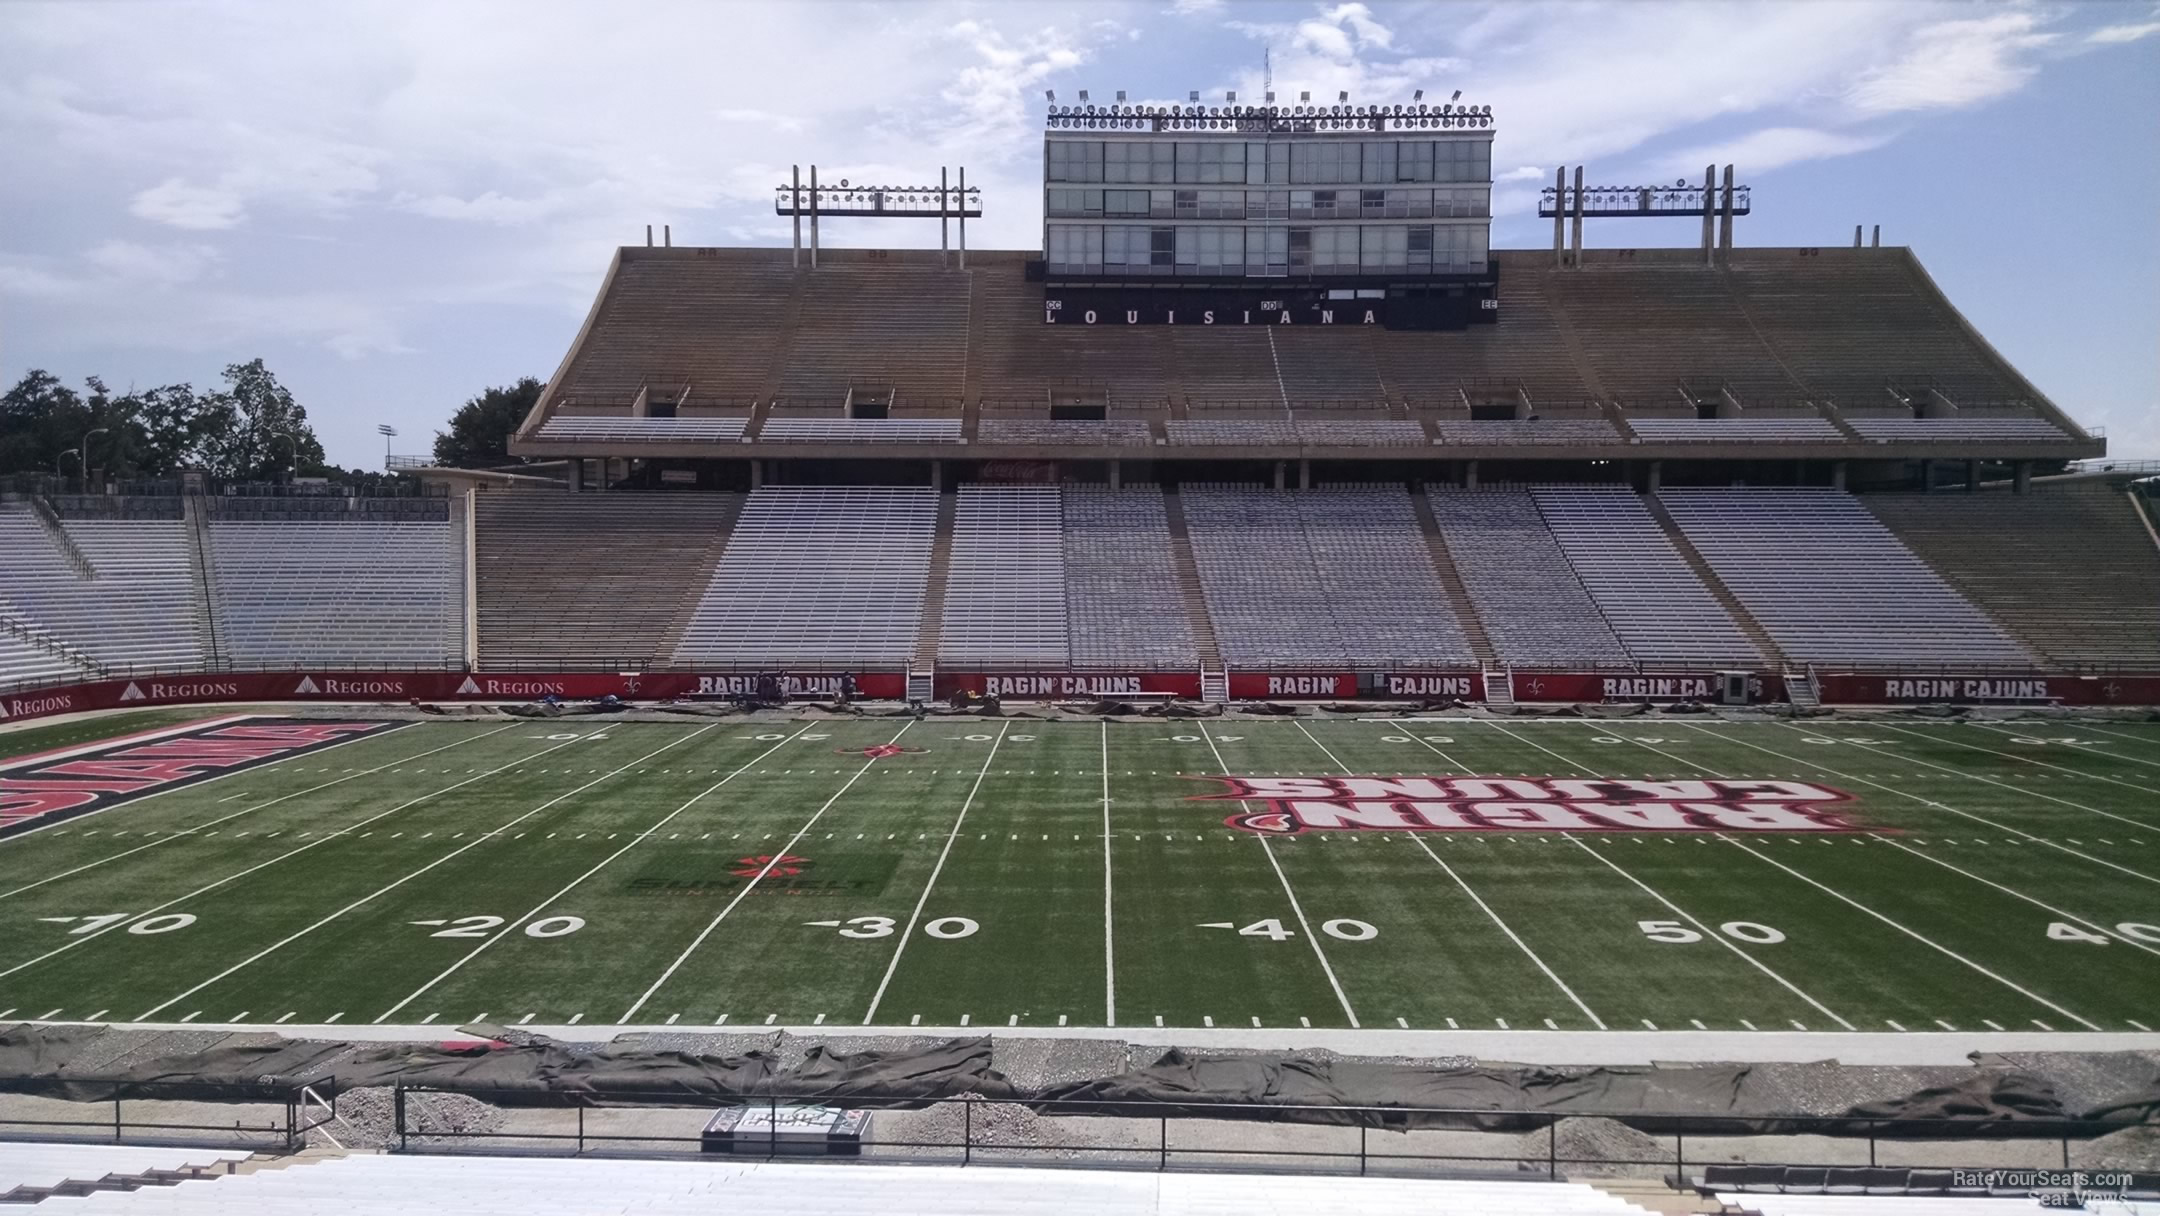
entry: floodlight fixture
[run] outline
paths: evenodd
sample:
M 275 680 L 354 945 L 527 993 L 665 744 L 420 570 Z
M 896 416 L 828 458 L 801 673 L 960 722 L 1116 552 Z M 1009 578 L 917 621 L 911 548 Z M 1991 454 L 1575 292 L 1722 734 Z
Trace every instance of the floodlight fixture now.
M 1121 104 L 1127 102 L 1127 90 L 1120 89 L 1116 91 L 1116 101 Z
M 1237 102 L 1237 94 L 1235 90 L 1226 91 L 1226 102 L 1233 104 Z
M 1054 90 L 1046 89 L 1044 93 L 1046 101 L 1055 104 L 1056 98 Z
M 1089 92 L 1086 88 L 1078 91 L 1079 102 L 1086 103 L 1090 100 Z
M 1413 97 L 1414 102 L 1422 101 L 1423 93 L 1423 89 L 1414 90 Z
M 1190 90 L 1188 96 L 1189 102 L 1198 102 L 1200 99 L 1200 92 L 1197 90 Z
M 1453 91 L 1451 101 L 1459 101 L 1462 94 L 1460 89 Z
M 1309 91 L 1301 91 L 1299 97 L 1300 103 L 1309 103 L 1311 95 Z
M 1344 103 L 1348 103 L 1350 95 L 1348 90 L 1338 92 L 1338 101 Z

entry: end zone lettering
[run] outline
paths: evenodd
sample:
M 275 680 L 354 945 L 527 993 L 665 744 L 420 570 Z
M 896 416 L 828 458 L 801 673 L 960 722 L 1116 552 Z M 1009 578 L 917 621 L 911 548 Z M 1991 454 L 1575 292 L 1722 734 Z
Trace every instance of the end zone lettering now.
M 213 727 L 136 742 L 121 740 L 0 774 L 0 837 L 6 837 L 206 779 L 342 744 L 362 735 L 391 728 L 394 723 L 269 720 Z
M 1851 833 L 1864 830 L 1826 808 L 1851 798 L 1843 791 L 1799 781 L 1768 779 L 1636 780 L 1632 779 L 1410 776 L 1382 777 L 1224 777 L 1227 792 L 1200 796 L 1199 801 L 1265 802 L 1267 811 L 1246 810 L 1225 819 L 1227 826 L 1263 835 L 1325 830 Z

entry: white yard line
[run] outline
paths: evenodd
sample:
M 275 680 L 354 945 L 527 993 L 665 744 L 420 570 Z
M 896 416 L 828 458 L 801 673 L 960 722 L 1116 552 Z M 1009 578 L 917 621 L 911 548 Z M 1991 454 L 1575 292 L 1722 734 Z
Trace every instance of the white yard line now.
M 238 962 L 206 980 L 147 1010 L 135 1020 L 141 1021 L 174 1004 L 223 980 L 299 939 L 488 841 L 496 835 L 532 817 L 706 732 L 722 724 L 716 722 L 673 740 L 659 748 L 542 803 L 432 861 L 389 883 Z
M 992 741 L 983 765 L 961 807 L 930 875 L 918 897 L 863 1019 L 864 1026 L 874 1024 L 875 1014 L 904 954 L 905 947 L 913 935 L 922 913 L 964 824 L 966 818 L 1009 728 L 1009 721 L 1001 724 L 997 735 Z
M 1870 835 L 1871 839 L 1960 874 L 2038 907 L 2065 920 L 2079 923 L 2149 954 L 2160 956 L 2160 949 L 2110 929 L 2101 924 L 2055 907 L 2025 893 L 1966 870 L 1952 863 L 1907 845 L 1888 835 Z
M 1323 947 L 1305 915 L 1286 874 L 1275 857 L 1268 837 L 1262 833 L 1259 838 L 1265 856 L 1278 879 L 1306 938 L 1312 949 L 1351 1026 L 1355 1029 L 1361 1025 L 1327 957 Z M 1223 757 L 1208 726 L 1202 726 L 1199 732 L 1207 742 L 1224 776 L 1230 775 L 1230 769 Z M 1240 799 L 1240 807 L 1248 812 L 1252 811 L 1248 801 Z
M 2160 796 L 2160 788 L 2142 785 L 2110 776 L 2048 762 L 2028 754 L 2005 751 L 1984 747 L 1945 735 L 1934 735 L 1886 723 L 1875 723 L 1881 727 L 1927 741 L 1945 743 L 1958 747 L 1998 756 L 2092 780 L 2100 781 Z M 2103 752 L 2091 752 L 2073 748 L 2069 752 L 2056 754 L 2089 754 L 2136 763 L 2152 763 Z M 1986 723 L 1973 723 L 1982 729 L 1994 730 Z
M 1716 833 L 1719 839 L 1812 886 L 1984 976 L 2094 1031 L 2100 1031 L 2102 1027 L 2027 989 L 2013 981 L 1946 947 L 1891 918 L 1798 871 L 1791 868 L 1725 833 Z
M 1420 833 L 1410 832 L 1410 839 L 1448 876 L 1560 991 L 1586 1015 L 1598 1030 L 1608 1029 L 1607 1025 L 1593 1009 L 1541 959 L 1453 868 L 1431 849 Z M 1427 740 L 1418 737 L 1418 742 L 1467 775 L 1471 771 Z M 1350 771 L 1323 745 L 1322 749 L 1346 774 Z
M 876 757 L 867 759 L 839 790 L 835 792 L 738 892 L 644 992 L 616 1021 L 624 1024 L 646 1004 L 659 989 L 702 945 L 734 909 L 770 872 L 779 857 L 788 855 L 818 821 L 876 762 Z M 912 718 L 886 744 L 896 743 L 916 722 Z
M 1105 1005 L 1107 1026 L 1116 1026 L 1116 1016 L 1112 875 L 1110 769 L 1106 720 L 1101 725 L 1102 803 L 1103 836 L 1104 890 Z
M 199 896 L 316 847 L 344 837 L 356 830 L 413 806 L 519 765 L 524 764 L 578 741 L 572 740 L 540 751 L 400 803 L 377 814 L 316 838 L 310 842 L 217 880 L 72 941 L 62 946 L 0 972 L 2 978 L 94 940 L 106 934 Z
M 2092 722 L 2076 722 L 2065 725 L 2074 725 L 2082 729 L 2150 746 L 2160 744 L 2160 736 L 2142 736 L 2132 733 L 2107 729 Z M 2127 756 L 2117 756 L 2116 758 L 2131 760 L 2137 763 L 2160 767 L 2160 762 L 2145 760 Z
M 1571 834 L 1562 832 L 1563 837 L 1692 925 L 1708 940 L 1716 942 L 1816 1010 L 1848 1030 L 1857 1029 L 1853 1024 L 1722 934 L 1684 910 L 1660 892 Z M 1555 757 L 1572 770 L 1581 770 L 1584 766 L 1578 761 L 1517 735 L 1496 723 L 1487 723 L 1508 736 Z
M 724 776 L 686 801 L 559 890 L 501 928 L 494 934 L 375 1019 L 375 1023 L 383 1022 L 548 908 L 681 814 L 720 789 L 752 766 L 762 761 L 811 729 L 813 724 L 806 724 L 796 732 Z
M 281 803 L 427 756 L 514 729 L 513 725 L 463 739 L 410 756 L 390 761 L 376 767 L 290 793 L 184 829 L 177 829 L 149 842 L 0 893 L 1 900 L 172 841 L 190 834 Z M 379 735 L 357 737 L 321 750 L 327 751 L 371 738 L 381 739 L 422 723 L 410 723 Z M 157 791 L 121 805 L 135 805 L 165 791 Z M 209 784 L 205 780 L 194 785 Z
M 1853 743 L 1852 746 L 1858 746 L 1899 761 L 1907 761 L 1951 774 L 1957 778 L 1993 785 L 2030 797 L 2056 803 L 2150 831 L 2160 831 L 2160 824 L 2137 820 L 2084 804 L 2042 793 L 1966 770 L 1929 761 L 1916 756 L 1894 752 L 1871 744 Z M 1782 724 L 1785 728 L 1800 733 L 1797 728 Z M 1893 731 L 1900 728 L 1887 727 Z
M 2160 883 L 2160 879 L 2011 826 L 1884 783 L 1824 766 L 1817 760 L 1781 752 L 1734 737 L 1729 742 L 1791 761 L 1803 767 L 1850 782 L 1870 786 L 1909 800 L 1983 824 L 1996 830 L 2015 835 L 2147 882 Z M 1702 729 L 1691 724 L 1680 724 L 1692 729 Z M 1893 753 L 1877 753 L 1901 759 Z

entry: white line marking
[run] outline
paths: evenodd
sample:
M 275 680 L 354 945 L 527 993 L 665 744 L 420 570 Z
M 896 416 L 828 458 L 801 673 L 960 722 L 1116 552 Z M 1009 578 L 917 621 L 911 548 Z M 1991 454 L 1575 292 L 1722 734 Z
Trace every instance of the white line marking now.
M 1559 990 L 1589 1018 L 1597 1029 L 1608 1029 L 1607 1024 L 1506 923 L 1457 872 L 1435 853 L 1420 834 L 1413 833 L 1410 838 L 1451 879 Z M 1420 737 L 1419 742 L 1451 765 L 1466 773 L 1473 772 L 1429 742 Z M 1329 751 L 1329 758 L 1347 775 L 1350 771 Z
M 377 768 L 313 786 L 278 797 L 187 828 L 177 829 L 162 837 L 149 842 L 0 893 L 1 900 L 169 842 L 182 834 L 199 831 L 228 821 L 328 787 L 378 772 L 392 764 L 402 763 L 406 761 L 391 761 Z M 514 727 L 504 727 L 484 734 L 470 737 L 418 754 L 424 756 L 502 733 Z M 340 747 L 368 740 L 385 738 L 421 723 L 412 723 L 377 735 L 356 737 L 331 746 Z M 161 793 L 171 792 L 176 788 L 192 788 L 209 783 L 205 781 L 154 792 L 120 805 L 133 807 Z M 258 770 L 240 770 L 223 776 L 236 776 L 241 772 Z
M 780 856 L 788 855 L 818 821 L 876 762 L 876 758 L 867 758 L 850 779 L 824 803 L 781 849 L 777 851 L 673 961 L 617 1021 L 625 1024 L 711 935 L 734 909 L 769 873 Z M 912 718 L 887 744 L 896 743 L 915 722 Z
M 2160 768 L 2160 762 L 2117 753 L 2101 751 L 2088 747 L 2071 747 L 2067 753 L 2058 751 L 2053 753 L 2059 755 L 2094 755 L 2133 763 L 2148 767 Z M 2015 738 L 2018 733 L 2013 726 L 1987 722 L 1974 722 L 1970 725 Z M 2130 738 L 2136 736 L 2123 736 L 2118 732 L 2107 731 L 2093 723 L 2062 723 L 2063 726 L 2074 726 L 2078 729 Z M 2111 780 L 2099 774 L 2055 765 L 2044 765 L 2063 769 L 2074 774 L 2104 780 Z M 2017 758 L 2040 764 L 2045 763 L 2020 754 Z M 2147 787 L 2133 787 L 2159 793 Z M 2014 753 L 1998 753 L 2010 756 Z
M 107 933 L 201 895 L 338 838 L 327 834 L 308 843 L 210 883 L 144 911 L 127 921 L 118 922 L 0 972 L 1 978 L 97 939 Z M 345 831 L 372 823 L 410 807 L 524 762 L 520 760 L 414 798 L 351 825 Z M 571 746 L 562 742 L 557 748 Z
M 1101 724 L 1101 743 L 1104 888 L 1105 1011 L 1106 1026 L 1116 1027 L 1114 943 L 1110 817 L 1111 800 L 1107 726 L 1107 720 Z
M 639 834 L 563 887 L 509 923 L 375 1019 L 376 1024 L 382 1023 L 412 1001 L 455 973 L 474 958 L 513 933 L 641 842 L 647 834 L 660 828 L 740 775 L 752 765 L 763 760 L 809 730 L 815 724 L 806 724 L 793 735 L 774 744 L 758 757 L 746 762 L 671 811 L 644 833 Z
M 2020 762 L 2069 774 L 2073 776 L 2106 782 L 2149 794 L 2160 795 L 2160 789 L 2141 785 L 2105 775 L 2072 768 L 2037 759 L 2032 756 L 1989 748 L 1947 737 L 1930 735 L 1886 723 L 1880 723 L 1884 729 L 1911 736 L 1925 742 L 1946 743 L 1956 747 L 2015 760 Z M 2148 822 L 2132 820 L 2140 826 L 2151 828 L 2160 825 Z M 1987 780 L 1959 769 L 1949 768 L 1948 771 L 1957 772 L 1980 779 Z M 1919 763 L 1928 764 L 1933 763 L 1914 757 L 1909 757 Z M 2095 808 L 2084 808 L 2103 814 L 2108 814 Z M 2082 805 L 2074 803 L 2065 803 L 2072 806 Z M 2009 786 L 2007 788 L 2021 789 L 2021 787 Z M 2072 754 L 2076 754 L 2074 748 Z M 2064 801 L 2056 799 L 2049 800 Z
M 1874 839 L 1909 854 L 1960 874 L 1972 880 L 1994 888 L 2067 920 L 2079 923 L 2147 953 L 2160 956 L 2160 949 L 2120 933 L 2103 925 L 2052 906 L 2040 900 L 1908 846 L 1889 836 L 1879 836 Z
M 863 1019 L 862 1025 L 873 1024 L 877 1010 L 917 925 L 956 840 L 1011 724 L 1002 723 L 982 766 L 961 807 L 930 875 L 918 897 Z
M 224 979 L 300 938 L 478 846 L 487 838 L 482 836 L 457 848 L 246 958 L 208 979 L 145 1012 L 139 1020 L 147 1020 L 149 1016 L 178 1001 Z M 673 740 L 653 752 L 550 799 L 504 824 L 498 831 L 511 827 L 612 778 L 643 760 L 675 747 L 719 726 L 717 722 Z
M 2097 1032 L 2101 1027 L 1948 948 L 1828 886 L 1761 853 L 1725 833 L 1716 833 L 1719 839 L 1797 878 L 1979 973 L 2080 1024 Z
M 1311 927 L 1288 879 L 1274 855 L 1270 840 L 1263 834 L 1260 839 L 1264 854 L 1277 877 L 1312 949 L 1352 1028 L 1358 1028 L 1360 1023 L 1326 956 L 1325 950 Z M 1223 775 L 1229 775 L 1229 767 L 1221 754 L 1211 730 L 1204 728 L 1199 732 L 1207 742 Z M 1241 808 L 1250 813 L 1250 803 L 1240 799 Z

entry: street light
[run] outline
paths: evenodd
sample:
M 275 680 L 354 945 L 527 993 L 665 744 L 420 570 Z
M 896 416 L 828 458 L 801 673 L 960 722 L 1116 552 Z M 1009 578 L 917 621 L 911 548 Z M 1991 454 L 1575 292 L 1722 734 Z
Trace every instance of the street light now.
M 109 433 L 110 427 L 99 426 L 90 429 L 85 432 L 78 454 L 81 462 L 86 494 L 91 492 L 91 480 L 89 475 L 87 461 L 90 436 L 101 433 Z
M 297 432 L 287 429 L 277 429 L 271 431 L 269 446 L 274 458 L 274 440 L 282 436 L 288 440 L 290 446 L 287 485 L 296 477 L 297 463 Z
M 391 450 L 390 439 L 398 435 L 397 429 L 389 424 L 377 424 L 377 432 L 385 438 L 385 469 L 388 469 L 391 458 Z
M 75 454 L 80 458 L 80 449 L 66 449 L 57 454 L 55 460 L 55 476 L 62 481 L 64 487 L 64 474 L 62 470 L 62 463 L 66 455 Z

